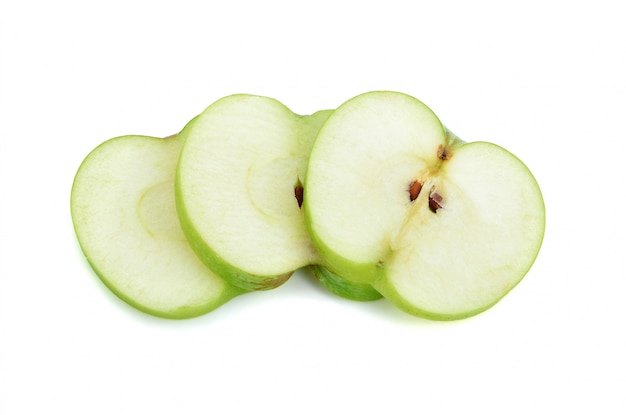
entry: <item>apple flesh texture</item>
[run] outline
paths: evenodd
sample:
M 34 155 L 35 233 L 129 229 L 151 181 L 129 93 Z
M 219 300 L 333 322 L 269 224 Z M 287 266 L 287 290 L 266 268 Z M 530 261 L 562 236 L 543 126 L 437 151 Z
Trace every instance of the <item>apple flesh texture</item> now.
M 181 138 L 171 137 L 165 139 L 141 136 L 124 136 L 108 140 L 92 151 L 82 163 L 75 177 L 71 194 L 71 213 L 77 238 L 88 261 L 102 281 L 120 298 L 138 309 L 156 316 L 178 319 L 194 317 L 211 311 L 242 292 L 212 273 L 196 256 L 188 244 L 179 224 L 175 206 L 174 189 L 176 165 L 182 143 Z
M 262 290 L 275 288 L 285 282 L 296 269 L 319 262 L 319 256 L 310 239 L 298 199 L 305 177 L 309 154 L 317 132 L 332 110 L 321 111 L 309 116 L 298 115 L 276 100 L 259 96 L 239 94 L 222 98 L 211 105 L 181 132 L 185 141 L 177 169 L 176 197 L 180 221 L 187 238 L 199 257 L 215 272 L 232 284 L 247 290 Z
M 412 314 L 434 319 L 459 319 L 476 314 L 494 305 L 524 277 L 539 253 L 545 226 L 545 210 L 540 188 L 528 168 L 516 157 L 497 145 L 485 142 L 465 143 L 446 130 L 432 111 L 417 99 L 404 94 L 380 91 L 363 94 L 343 104 L 329 118 L 317 137 L 309 162 L 304 209 L 311 234 L 318 250 L 330 267 L 348 280 L 370 284 L 400 308 Z

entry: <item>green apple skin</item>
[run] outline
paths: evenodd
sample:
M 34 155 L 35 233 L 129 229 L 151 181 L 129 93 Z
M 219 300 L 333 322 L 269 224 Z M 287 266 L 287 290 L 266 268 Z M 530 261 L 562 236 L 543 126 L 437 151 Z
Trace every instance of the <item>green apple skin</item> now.
M 278 273 L 269 273 L 255 272 L 253 261 L 236 265 L 233 260 L 246 255 L 231 255 L 231 258 L 225 258 L 212 244 L 207 242 L 206 234 L 199 231 L 205 220 L 197 214 L 190 213 L 189 194 L 194 193 L 187 189 L 191 187 L 183 173 L 184 163 L 193 151 L 183 148 L 176 178 L 176 204 L 180 222 L 188 241 L 199 258 L 212 270 L 231 284 L 247 291 L 268 290 L 276 288 L 286 282 L 297 269 L 321 261 L 309 237 L 304 222 L 304 215 L 300 208 L 293 223 L 302 237 L 294 244 L 277 255 L 286 258 L 298 252 L 301 259 L 297 262 L 292 261 L 290 266 Z M 267 108 L 280 114 L 280 121 L 290 122 L 294 145 L 290 157 L 298 166 L 297 175 L 291 178 L 293 184 L 302 184 L 305 180 L 307 159 L 317 132 L 321 126 L 332 112 L 332 110 L 322 110 L 310 115 L 299 115 L 292 112 L 281 103 L 270 98 L 244 94 L 238 94 L 222 98 L 207 108 L 205 112 L 188 124 L 180 133 L 185 139 L 197 129 L 203 128 L 198 123 L 213 124 L 202 117 L 210 117 L 217 113 L 232 115 L 230 105 L 245 106 L 236 110 L 247 114 L 245 104 L 259 105 L 262 118 L 266 115 L 262 112 Z M 259 247 L 267 245 L 262 235 L 257 235 Z M 232 227 L 223 231 L 230 233 L 229 237 L 233 237 L 235 231 Z M 250 107 L 249 114 L 254 113 L 259 107 Z M 292 186 L 290 199 L 295 203 Z M 246 238 L 245 234 L 240 234 L 239 238 Z M 212 162 L 208 158 L 207 163 Z
M 327 290 L 336 295 L 354 301 L 362 301 L 362 302 L 378 300 L 382 298 L 381 294 L 369 284 L 362 284 L 353 282 L 342 277 L 323 266 L 319 265 L 311 265 L 309 268 L 317 279 Z
M 188 319 L 209 313 L 245 291 L 226 283 L 202 264 L 187 244 L 177 219 L 174 201 L 175 164 L 182 145 L 182 139 L 176 136 L 161 138 L 134 135 L 112 138 L 99 145 L 81 163 L 73 183 L 70 203 L 72 220 L 77 239 L 88 263 L 99 278 L 116 296 L 134 308 L 153 316 L 169 319 Z M 126 184 L 136 182 L 135 188 L 128 190 Z
M 456 320 L 476 315 L 494 306 L 522 280 L 535 262 L 542 244 L 545 227 L 545 206 L 539 185 L 527 166 L 511 153 L 495 144 L 484 142 L 465 143 L 445 128 L 431 110 L 413 97 L 389 91 L 374 91 L 349 100 L 331 115 L 320 132 L 310 157 L 308 179 L 304 186 L 310 191 L 304 207 L 307 224 L 315 245 L 327 266 L 353 282 L 369 284 L 400 309 L 412 315 L 434 320 Z M 350 201 L 352 206 L 365 207 L 393 199 L 387 206 L 399 217 L 390 221 L 395 227 L 389 238 L 380 243 L 375 255 L 364 255 L 360 240 L 330 233 L 328 223 L 346 226 L 348 230 L 364 228 L 365 241 L 368 224 L 377 225 L 375 220 L 353 219 L 349 209 L 334 218 L 333 197 L 344 197 L 349 188 L 341 188 L 341 193 L 329 191 L 329 185 L 343 175 L 356 172 L 358 180 L 345 179 L 356 189 L 347 196 L 359 201 Z M 381 145 L 363 139 L 371 130 L 378 141 L 399 135 L 402 145 L 380 172 L 383 178 L 378 181 L 378 171 L 369 175 L 360 173 L 365 169 L 372 170 L 382 163 L 378 157 L 385 149 L 365 155 L 367 168 L 354 163 L 351 155 L 353 148 L 366 153 L 369 145 Z M 412 176 L 425 186 L 444 194 L 444 206 L 434 205 L 428 192 L 418 191 L 415 200 L 407 198 Z M 360 188 L 360 182 L 375 182 L 384 189 L 393 189 L 382 197 L 375 186 Z M 342 140 L 348 140 L 342 153 L 331 154 Z M 417 143 L 413 138 L 412 128 L 422 133 Z M 408 130 L 398 126 L 398 116 L 401 125 L 410 124 Z M 371 218 L 382 217 L 387 210 L 381 209 L 379 215 Z

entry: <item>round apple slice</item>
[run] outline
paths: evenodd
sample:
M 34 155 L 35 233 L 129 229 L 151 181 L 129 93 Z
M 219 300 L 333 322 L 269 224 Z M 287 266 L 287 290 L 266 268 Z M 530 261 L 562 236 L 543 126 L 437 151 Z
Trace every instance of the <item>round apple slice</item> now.
M 319 257 L 309 237 L 301 210 L 306 169 L 311 146 L 320 127 L 331 111 L 321 111 L 309 116 L 299 116 L 277 101 L 266 97 L 240 94 L 225 97 L 212 104 L 183 131 L 185 142 L 178 165 L 176 188 L 177 205 L 182 227 L 196 253 L 210 268 L 233 284 L 247 290 L 261 290 L 274 288 L 285 282 L 297 268 L 319 262 Z
M 242 292 L 211 272 L 197 257 L 189 246 L 180 227 L 175 205 L 174 188 L 176 165 L 183 141 L 175 136 L 164 139 L 141 136 L 124 136 L 108 140 L 92 151 L 82 163 L 75 177 L 71 194 L 71 213 L 77 238 L 88 261 L 102 281 L 120 298 L 138 309 L 156 316 L 176 319 L 194 317 L 211 311 Z
M 545 210 L 540 188 L 528 168 L 515 156 L 496 145 L 483 142 L 466 144 L 445 129 L 431 110 L 415 98 L 395 92 L 371 92 L 354 98 L 341 106 L 331 115 L 319 133 L 310 157 L 306 185 L 305 212 L 313 239 L 320 253 L 329 266 L 344 277 L 360 283 L 369 283 L 389 300 L 408 313 L 434 319 L 459 319 L 479 313 L 494 305 L 521 280 L 530 268 L 539 252 L 545 227 Z

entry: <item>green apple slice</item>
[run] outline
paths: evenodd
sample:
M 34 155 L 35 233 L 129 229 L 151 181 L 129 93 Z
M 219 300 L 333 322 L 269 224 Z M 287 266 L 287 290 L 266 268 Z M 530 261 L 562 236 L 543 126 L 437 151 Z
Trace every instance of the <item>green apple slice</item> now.
M 476 314 L 494 305 L 524 277 L 539 253 L 545 226 L 545 210 L 540 188 L 528 168 L 515 156 L 494 144 L 483 142 L 465 143 L 446 130 L 434 113 L 420 101 L 405 94 L 381 91 L 363 94 L 346 102 L 331 115 L 318 135 L 310 157 L 306 183 L 307 195 L 304 206 L 310 232 L 319 252 L 330 267 L 344 277 L 356 282 L 370 284 L 400 308 L 410 313 L 433 319 L 458 319 Z
M 71 214 L 77 238 L 88 261 L 102 281 L 120 298 L 138 309 L 156 316 L 178 319 L 194 317 L 211 311 L 242 292 L 214 274 L 198 259 L 188 244 L 180 227 L 175 205 L 174 186 L 177 159 L 183 142 L 176 136 L 165 139 L 141 136 L 124 136 L 108 140 L 92 151 L 82 163 L 75 177 L 71 194 Z
M 176 199 L 181 223 L 191 245 L 201 259 L 213 270 L 232 284 L 247 290 L 261 290 L 274 288 L 285 282 L 296 269 L 319 262 L 319 257 L 310 239 L 301 210 L 306 169 L 312 143 L 320 127 L 332 111 L 324 110 L 309 116 L 298 116 L 277 100 L 259 96 L 239 94 L 222 98 L 211 105 L 184 130 L 185 142 L 177 169 Z

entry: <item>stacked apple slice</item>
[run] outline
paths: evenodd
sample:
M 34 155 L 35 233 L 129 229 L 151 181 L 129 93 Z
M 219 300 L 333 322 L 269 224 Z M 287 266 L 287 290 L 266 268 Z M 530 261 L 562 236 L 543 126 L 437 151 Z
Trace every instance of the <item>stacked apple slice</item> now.
M 542 241 L 545 223 L 545 210 L 539 186 L 526 166 L 515 156 L 498 146 L 485 142 L 465 143 L 449 132 L 429 108 L 413 97 L 396 92 L 370 92 L 354 98 L 339 107 L 327 121 L 318 135 L 309 160 L 304 206 L 311 235 L 327 266 L 351 281 L 371 284 L 388 299 L 406 312 L 434 319 L 457 319 L 477 314 L 496 303 L 522 279 L 536 258 Z
M 135 307 L 153 315 L 169 318 L 189 318 L 209 312 L 244 291 L 227 283 L 204 266 L 189 247 L 177 218 L 174 195 L 174 181 L 177 161 L 183 142 L 180 137 L 159 138 L 139 136 L 124 136 L 108 140 L 92 151 L 81 164 L 73 184 L 71 196 L 71 212 L 76 234 L 87 260 L 105 284 L 118 296 Z
M 273 98 L 239 94 L 217 100 L 173 138 L 121 137 L 107 141 L 88 156 L 79 169 L 72 190 L 72 213 L 76 234 L 88 260 L 105 283 L 125 301 L 148 313 L 171 318 L 191 317 L 210 311 L 241 293 L 277 288 L 298 269 L 308 266 L 330 292 L 361 302 L 385 297 L 408 313 L 434 319 L 456 319 L 473 315 L 492 306 L 522 279 L 539 252 L 545 223 L 543 200 L 535 179 L 520 160 L 496 145 L 482 142 L 466 144 L 446 130 L 431 110 L 415 98 L 395 92 L 371 92 L 351 99 L 334 111 L 327 110 L 300 117 Z
M 192 246 L 201 258 L 232 284 L 250 290 L 260 290 L 278 287 L 297 269 L 319 260 L 306 229 L 300 208 L 302 185 L 304 181 L 309 152 L 319 128 L 331 111 L 321 111 L 309 116 L 298 116 L 279 102 L 269 98 L 245 95 L 233 95 L 217 101 L 193 121 L 182 133 L 185 143 L 178 164 L 176 199 L 181 222 Z

